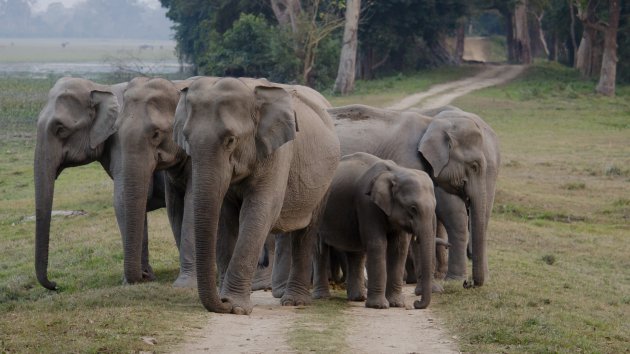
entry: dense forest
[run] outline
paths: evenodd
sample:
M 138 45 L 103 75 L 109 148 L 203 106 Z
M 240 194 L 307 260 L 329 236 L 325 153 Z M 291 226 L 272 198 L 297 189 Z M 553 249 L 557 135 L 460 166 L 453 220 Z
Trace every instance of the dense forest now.
M 302 83 L 317 87 L 330 87 L 337 77 L 336 91 L 352 91 L 352 84 L 339 84 L 342 75 L 367 79 L 387 73 L 411 71 L 434 66 L 461 64 L 465 36 L 492 36 L 505 47 L 507 62 L 529 64 L 535 59 L 552 60 L 578 69 L 584 77 L 603 78 L 597 86 L 598 93 L 614 94 L 614 80 L 630 82 L 630 3 L 617 0 L 449 0 L 438 1 L 416 0 L 206 0 L 160 0 L 162 6 L 168 9 L 167 15 L 174 23 L 179 59 L 193 64 L 199 74 L 223 75 L 264 76 L 277 81 Z

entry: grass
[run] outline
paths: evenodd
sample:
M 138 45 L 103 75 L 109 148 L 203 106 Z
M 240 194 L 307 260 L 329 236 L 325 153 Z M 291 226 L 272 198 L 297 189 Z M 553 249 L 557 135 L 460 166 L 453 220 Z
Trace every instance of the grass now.
M 432 85 L 442 82 L 456 80 L 473 75 L 481 70 L 481 66 L 469 65 L 465 65 L 460 67 L 447 67 L 431 70 L 422 71 L 410 74 L 397 74 L 397 75 L 376 80 L 366 81 L 360 80 L 356 82 L 355 92 L 351 95 L 347 96 L 337 96 L 332 94 L 332 92 L 323 92 L 327 97 L 333 106 L 339 106 L 357 103 L 361 103 L 381 107 L 385 107 L 395 103 L 405 96 L 422 91 L 426 90 Z
M 455 104 L 484 118 L 500 136 L 503 161 L 489 234 L 490 281 L 481 288 L 463 289 L 460 283 L 446 283 L 446 293 L 434 296 L 432 306 L 465 352 L 625 352 L 630 341 L 630 272 L 630 243 L 626 242 L 630 229 L 630 114 L 630 87 L 619 87 L 617 99 L 593 95 L 594 82 L 577 79 L 577 72 L 554 65 L 536 64 L 523 78 L 503 87 L 485 89 L 457 100 Z M 117 352 L 164 351 L 181 341 L 180 334 L 213 316 L 202 309 L 194 291 L 173 289 L 170 284 L 178 274 L 177 253 L 164 211 L 149 213 L 151 261 L 159 279 L 156 283 L 122 287 L 122 248 L 111 202 L 112 183 L 99 165 L 94 164 L 63 171 L 56 184 L 54 210 L 85 210 L 88 215 L 54 219 L 51 229 L 50 277 L 63 288 L 58 292 L 49 292 L 36 283 L 33 264 L 34 223 L 23 218 L 34 214 L 32 165 L 35 121 L 55 78 L 36 80 L 1 78 L 0 83 L 0 313 L 0 352 Z M 340 314 L 346 305 L 338 296 L 332 300 L 313 303 L 290 332 L 291 344 L 298 351 L 343 351 L 346 322 Z M 357 83 L 357 95 L 330 98 L 334 105 L 353 103 L 386 105 L 434 82 L 455 79 L 472 73 L 477 69 L 469 67 Z M 155 346 L 142 341 L 145 336 L 157 339 Z
M 48 62 L 97 62 L 108 61 L 114 58 L 131 56 L 135 58 L 147 61 L 177 61 L 174 51 L 175 43 L 171 41 L 159 40 L 137 40 L 80 39 L 75 38 L 54 40 L 48 39 L 1 38 L 0 43 L 0 63 Z M 151 47 L 140 49 L 142 45 Z M 62 47 L 63 42 L 66 46 Z
M 503 162 L 489 235 L 489 253 L 491 280 L 481 288 L 466 290 L 459 284 L 447 283 L 445 294 L 435 297 L 434 309 L 445 316 L 448 328 L 460 337 L 461 350 L 473 352 L 626 352 L 630 341 L 630 306 L 629 245 L 626 238 L 630 232 L 630 173 L 630 104 L 626 99 L 630 93 L 630 87 L 619 87 L 616 98 L 599 97 L 593 93 L 594 82 L 579 79 L 572 70 L 549 64 L 539 64 L 529 69 L 526 76 L 506 86 L 487 89 L 458 99 L 455 104 L 466 110 L 478 113 L 497 131 L 501 141 Z

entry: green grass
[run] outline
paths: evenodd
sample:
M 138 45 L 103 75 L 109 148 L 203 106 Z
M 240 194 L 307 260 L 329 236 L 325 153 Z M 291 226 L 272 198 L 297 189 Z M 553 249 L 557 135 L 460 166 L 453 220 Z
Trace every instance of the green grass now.
M 348 324 L 348 318 L 339 315 L 348 307 L 346 297 L 345 291 L 333 291 L 333 297 L 329 299 L 318 300 L 313 302 L 313 305 L 305 308 L 297 323 L 293 326 L 288 335 L 290 345 L 297 350 L 301 352 L 328 353 L 334 352 L 339 353 L 347 351 L 347 345 L 345 342 L 345 335 Z
M 406 74 L 401 73 L 397 75 L 376 80 L 364 81 L 366 80 L 358 80 L 355 86 L 355 90 L 353 94 L 348 96 L 341 96 L 333 95 L 332 92 L 323 92 L 327 97 L 334 107 L 356 103 L 361 103 L 374 106 L 385 107 L 395 103 L 405 96 L 422 91 L 426 90 L 432 85 L 443 82 L 456 80 L 466 77 L 471 76 L 480 71 L 483 67 L 472 65 L 465 65 L 460 67 L 445 67 L 437 69 L 422 71 L 416 73 Z
M 627 237 L 630 232 L 629 172 L 630 160 L 630 87 L 619 87 L 616 98 L 599 97 L 593 93 L 594 83 L 580 78 L 573 70 L 550 64 L 537 64 L 523 78 L 505 86 L 487 89 L 459 99 L 454 103 L 462 108 L 479 114 L 494 128 L 500 137 L 503 162 L 489 235 L 490 281 L 481 288 L 465 290 L 460 284 L 447 283 L 446 293 L 435 297 L 434 309 L 446 317 L 449 329 L 460 337 L 461 350 L 473 352 L 599 352 L 616 353 L 626 351 L 630 342 L 629 307 L 630 281 L 630 248 Z

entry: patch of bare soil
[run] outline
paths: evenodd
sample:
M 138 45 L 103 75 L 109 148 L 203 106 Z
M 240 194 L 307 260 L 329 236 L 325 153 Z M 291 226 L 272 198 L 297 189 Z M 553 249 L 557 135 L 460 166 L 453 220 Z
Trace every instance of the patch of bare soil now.
M 418 105 L 422 108 L 430 109 L 440 107 L 448 104 L 457 98 L 465 95 L 473 91 L 505 83 L 515 78 L 524 71 L 525 66 L 521 65 L 487 65 L 483 71 L 475 76 L 447 83 L 432 86 L 429 90 L 408 96 L 388 108 L 398 110 L 404 110 Z
M 209 314 L 209 319 L 205 327 L 194 333 L 191 333 L 182 346 L 173 351 L 173 353 L 291 353 L 293 352 L 287 342 L 287 335 L 292 324 L 300 315 L 296 307 L 284 307 L 280 305 L 279 299 L 273 298 L 270 291 L 254 291 L 251 296 L 254 308 L 250 316 L 242 316 L 231 314 Z
M 256 306 L 250 316 L 242 316 L 227 314 L 209 314 L 208 323 L 201 329 L 191 334 L 181 346 L 175 349 L 172 353 L 292 353 L 296 352 L 288 345 L 287 336 L 290 328 L 302 314 L 296 307 L 284 307 L 280 305 L 279 300 L 272 297 L 271 292 L 257 291 L 252 293 L 252 300 Z M 459 353 L 456 344 L 441 327 L 439 321 L 430 309 L 422 310 L 414 310 L 395 308 L 380 310 L 365 308 L 364 303 L 351 303 L 351 308 L 343 312 L 343 316 L 350 317 L 348 321 L 350 325 L 346 341 L 350 353 Z M 414 285 L 405 286 L 406 302 L 410 309 L 416 297 L 413 293 Z

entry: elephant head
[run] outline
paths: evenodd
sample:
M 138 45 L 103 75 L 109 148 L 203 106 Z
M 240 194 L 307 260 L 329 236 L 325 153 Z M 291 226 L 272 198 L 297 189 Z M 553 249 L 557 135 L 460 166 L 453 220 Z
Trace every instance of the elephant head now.
M 55 181 L 59 174 L 67 167 L 83 165 L 99 159 L 103 153 L 108 138 L 116 132 L 115 122 L 118 114 L 120 94 L 126 84 L 111 86 L 100 85 L 85 79 L 75 78 L 60 78 L 49 92 L 47 102 L 39 115 L 37 125 L 37 139 L 34 160 L 36 218 L 36 276 L 41 285 L 51 290 L 56 289 L 56 283 L 49 280 L 47 275 L 50 226 Z
M 425 172 L 401 167 L 390 161 L 382 161 L 372 166 L 365 175 L 373 174 L 377 170 L 366 192 L 372 202 L 380 208 L 387 217 L 389 226 L 413 235 L 412 245 L 415 249 L 415 253 L 420 259 L 422 274 L 428 275 L 433 273 L 433 262 L 435 251 L 436 218 L 435 213 L 436 201 L 432 181 Z M 414 307 L 422 309 L 427 307 L 431 300 L 432 276 L 422 276 L 422 283 L 423 287 L 422 300 L 414 302 Z
M 194 224 L 198 290 L 201 301 L 208 311 L 227 312 L 232 310 L 221 302 L 215 287 L 216 275 L 216 242 L 220 211 L 225 196 L 231 184 L 244 181 L 252 172 L 256 164 L 263 163 L 281 146 L 295 138 L 296 124 L 290 93 L 281 88 L 256 84 L 256 80 L 198 78 L 184 91 L 177 106 L 174 130 L 174 140 L 188 152 L 192 159 L 192 184 L 194 211 Z
M 175 111 L 180 93 L 175 84 L 165 79 L 139 77 L 130 81 L 124 93 L 123 106 L 116 124 L 122 153 L 120 175 L 115 180 L 115 207 L 124 213 L 120 227 L 124 242 L 124 273 L 126 283 L 134 283 L 142 281 L 143 277 L 141 266 L 141 251 L 144 228 L 146 201 L 154 170 L 167 168 L 186 160 L 186 154 L 172 139 L 173 126 Z
M 496 177 L 498 173 L 499 159 L 496 136 L 490 127 L 474 114 L 453 110 L 446 110 L 436 115 L 419 142 L 418 151 L 431 168 L 427 169 L 437 185 L 446 191 L 460 196 L 466 203 L 469 210 L 471 234 L 473 270 L 473 281 L 476 286 L 482 286 L 488 274 L 486 247 L 486 232 L 493 203 Z

